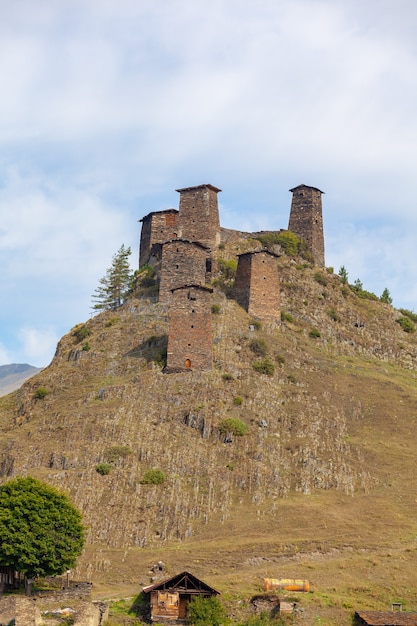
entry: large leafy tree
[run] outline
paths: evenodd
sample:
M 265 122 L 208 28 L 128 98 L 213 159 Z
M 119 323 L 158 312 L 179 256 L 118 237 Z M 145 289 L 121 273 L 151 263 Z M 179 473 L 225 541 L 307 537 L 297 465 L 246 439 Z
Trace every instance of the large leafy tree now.
M 74 567 L 84 545 L 84 530 L 80 513 L 73 505 L 67 496 L 54 488 L 31 477 L 13 479 L 0 486 L 0 565 L 13 567 L 16 571 L 24 574 L 28 579 L 43 576 L 59 575 Z
M 131 287 L 133 275 L 129 263 L 129 258 L 131 254 L 131 247 L 126 247 L 122 244 L 118 251 L 113 255 L 111 267 L 107 269 L 105 276 L 100 279 L 98 288 L 95 291 L 92 298 L 95 303 L 92 308 L 96 310 L 115 309 L 123 304 L 125 298 Z

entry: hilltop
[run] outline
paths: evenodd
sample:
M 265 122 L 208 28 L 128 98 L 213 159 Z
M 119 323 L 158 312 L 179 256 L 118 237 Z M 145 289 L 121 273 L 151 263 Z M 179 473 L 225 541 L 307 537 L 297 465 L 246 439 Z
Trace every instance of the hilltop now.
M 414 480 L 417 433 L 417 338 L 396 321 L 404 315 L 366 292 L 351 288 L 328 268 L 318 268 L 301 257 L 279 256 L 281 323 L 258 323 L 231 297 L 225 263 L 255 244 L 244 237 L 225 244 L 217 253 L 218 268 L 212 294 L 213 370 L 164 373 L 170 305 L 155 301 L 149 280 L 142 283 L 119 310 L 105 311 L 71 330 L 59 343 L 52 363 L 15 392 L 0 400 L 0 479 L 29 474 L 66 490 L 83 513 L 88 530 L 87 545 L 74 577 L 92 580 L 98 597 L 133 595 L 150 580 L 150 567 L 159 560 L 166 562 L 169 574 L 188 569 L 220 590 L 234 611 L 239 611 L 237 601 L 260 591 L 263 577 L 309 578 L 313 591 L 301 597 L 304 624 L 313 623 L 313 616 L 321 615 L 324 623 L 349 624 L 353 608 L 387 608 L 392 601 L 402 600 L 407 608 L 417 610 L 413 582 L 417 529 L 417 510 Z M 146 471 L 160 469 L 166 480 L 154 485 Z M 234 434 L 232 425 L 244 422 L 246 433 Z M 226 429 L 224 420 L 234 418 Z

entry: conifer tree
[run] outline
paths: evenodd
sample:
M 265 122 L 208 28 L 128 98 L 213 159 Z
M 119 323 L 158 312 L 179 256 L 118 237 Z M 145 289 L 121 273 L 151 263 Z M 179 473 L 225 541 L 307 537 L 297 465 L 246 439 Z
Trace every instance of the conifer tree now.
M 388 288 L 385 288 L 382 293 L 380 297 L 380 301 L 387 304 L 392 304 L 392 300 L 393 301 L 389 291 Z
M 113 255 L 111 267 L 107 269 L 105 276 L 100 279 L 98 288 L 95 291 L 92 298 L 95 303 L 92 308 L 95 310 L 115 309 L 122 305 L 128 292 L 131 288 L 133 276 L 129 263 L 129 257 L 131 254 L 131 247 L 126 248 L 123 243 L 119 250 Z

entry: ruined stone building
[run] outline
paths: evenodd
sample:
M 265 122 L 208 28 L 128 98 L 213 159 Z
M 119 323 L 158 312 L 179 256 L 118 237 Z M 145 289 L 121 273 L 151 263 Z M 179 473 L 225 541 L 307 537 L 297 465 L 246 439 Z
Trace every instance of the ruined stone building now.
M 226 237 L 226 229 L 221 229 L 218 206 L 218 193 L 222 190 L 209 184 L 179 189 L 179 209 L 170 209 L 150 213 L 142 219 L 139 260 L 140 266 L 151 264 L 155 269 L 159 284 L 159 301 L 170 305 L 170 321 L 168 341 L 167 371 L 178 371 L 198 369 L 208 369 L 212 368 L 211 289 L 207 287 L 215 273 L 215 257 L 222 240 L 222 230 Z M 238 256 L 238 264 L 233 297 L 253 317 L 261 320 L 276 322 L 280 319 L 280 294 L 278 256 L 270 251 L 257 249 Z M 293 194 L 288 229 L 305 241 L 316 264 L 324 267 L 324 245 L 321 197 L 323 192 L 314 187 L 300 185 L 290 190 Z M 227 242 L 233 234 L 250 237 L 249 233 L 241 233 L 228 229 Z

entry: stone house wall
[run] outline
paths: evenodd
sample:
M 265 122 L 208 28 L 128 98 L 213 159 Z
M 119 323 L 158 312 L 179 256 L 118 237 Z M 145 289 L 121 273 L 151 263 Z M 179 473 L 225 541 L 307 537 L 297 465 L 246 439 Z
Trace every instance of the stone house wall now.
M 312 254 L 316 264 L 320 267 L 325 267 L 325 262 L 324 241 L 322 211 L 322 196 L 323 192 L 316 188 L 304 185 L 300 185 L 290 190 L 293 194 L 292 199 L 288 230 L 290 230 L 307 243 L 308 247 Z
M 222 190 L 208 184 L 185 188 L 177 190 L 180 194 L 178 225 L 178 236 L 186 240 L 198 242 L 213 250 L 220 244 L 220 224 L 218 208 L 218 200 L 217 193 Z
M 178 239 L 167 242 L 162 245 L 162 256 L 159 291 L 159 301 L 165 303 L 170 303 L 172 296 L 172 290 L 187 284 L 204 285 L 206 281 L 206 272 L 207 248 L 197 243 Z
M 238 303 L 253 317 L 261 320 L 272 321 L 278 321 L 280 318 L 280 286 L 278 266 L 278 256 L 266 250 L 261 251 L 251 252 L 239 255 L 234 290 L 235 297 Z
M 211 296 L 212 290 L 198 285 L 188 285 L 173 290 L 171 299 L 166 371 L 171 372 L 193 370 L 207 370 L 212 368 L 212 341 Z
M 160 244 L 177 237 L 177 227 L 178 211 L 175 209 L 168 209 L 163 211 L 150 213 L 140 220 L 142 222 L 139 257 L 139 268 L 147 264 L 151 255 L 152 246 L 155 244 Z

